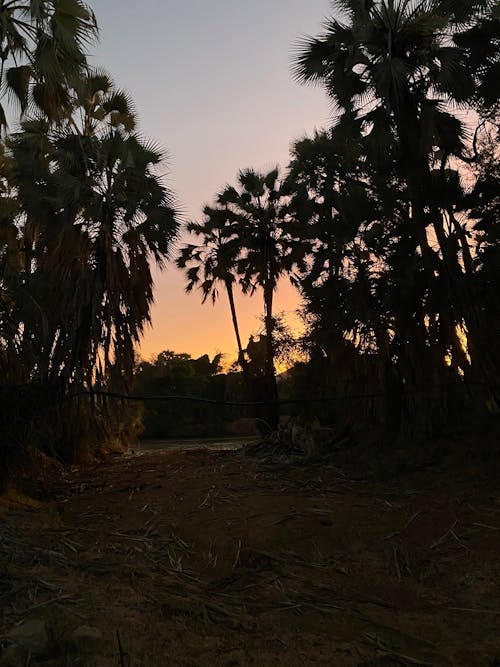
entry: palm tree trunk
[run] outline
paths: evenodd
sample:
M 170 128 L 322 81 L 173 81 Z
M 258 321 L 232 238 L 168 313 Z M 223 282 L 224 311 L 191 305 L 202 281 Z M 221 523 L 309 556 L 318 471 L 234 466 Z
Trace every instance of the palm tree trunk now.
M 233 326 L 237 343 L 238 351 L 238 363 L 240 364 L 247 388 L 250 388 L 250 380 L 247 362 L 245 358 L 241 340 L 237 318 L 233 289 L 230 281 L 225 281 L 225 285 L 228 297 Z
M 273 315 L 273 284 L 265 284 L 264 289 L 265 323 L 266 337 L 266 350 L 265 365 L 266 387 L 266 401 L 268 404 L 267 413 L 269 426 L 274 430 L 277 430 L 279 425 L 279 411 L 277 385 L 274 364 L 274 353 L 273 332 L 274 328 Z

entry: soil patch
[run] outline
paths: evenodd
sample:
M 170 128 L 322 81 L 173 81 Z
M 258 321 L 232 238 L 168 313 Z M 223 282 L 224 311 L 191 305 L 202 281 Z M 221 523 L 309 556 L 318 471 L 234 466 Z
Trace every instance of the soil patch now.
M 32 665 L 85 664 L 68 662 L 63 641 L 81 625 L 103 638 L 91 665 L 167 666 L 326 665 L 353 667 L 382 665 L 493 666 L 500 655 L 500 496 L 495 480 L 455 481 L 435 475 L 393 484 L 350 480 L 336 466 L 326 464 L 278 465 L 249 458 L 242 452 L 151 452 L 137 457 L 118 457 L 98 465 L 73 469 L 59 478 L 54 499 L 32 507 L 19 497 L 0 503 L 0 639 L 22 621 L 42 619 L 52 639 L 53 655 L 30 661 Z

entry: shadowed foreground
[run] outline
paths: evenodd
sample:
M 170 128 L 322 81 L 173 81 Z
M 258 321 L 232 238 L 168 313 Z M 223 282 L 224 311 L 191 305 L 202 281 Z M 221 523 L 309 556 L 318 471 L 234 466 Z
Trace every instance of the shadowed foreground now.
M 135 458 L 124 457 L 98 466 L 74 470 L 57 489 L 57 499 L 32 508 L 11 500 L 0 503 L 1 638 L 26 619 L 42 619 L 50 635 L 45 656 L 31 658 L 30 665 L 127 665 L 148 667 L 223 665 L 227 666 L 266 665 L 436 665 L 491 666 L 500 654 L 499 562 L 500 542 L 500 496 L 493 482 L 476 484 L 434 478 L 406 481 L 404 487 L 350 481 L 331 465 L 276 466 L 247 458 L 243 452 L 152 452 Z M 76 657 L 70 639 L 79 626 L 94 628 L 97 638 L 86 658 Z M 121 636 L 121 658 L 115 631 Z

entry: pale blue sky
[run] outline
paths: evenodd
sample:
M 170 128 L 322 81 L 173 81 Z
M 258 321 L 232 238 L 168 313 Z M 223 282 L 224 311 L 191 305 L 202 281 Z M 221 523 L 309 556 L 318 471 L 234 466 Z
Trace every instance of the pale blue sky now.
M 100 26 L 101 40 L 93 60 L 110 71 L 118 85 L 128 91 L 136 103 L 142 133 L 165 147 L 169 153 L 168 183 L 176 194 L 186 218 L 198 218 L 202 206 L 227 182 L 233 182 L 238 170 L 250 166 L 263 169 L 279 164 L 286 167 L 289 145 L 293 140 L 329 123 L 329 107 L 326 97 L 320 89 L 299 86 L 291 79 L 290 68 L 293 47 L 301 35 L 319 33 L 323 19 L 329 12 L 330 0 L 141 0 L 120 0 L 90 0 Z M 162 276 L 157 276 L 156 305 L 153 312 L 153 328 L 147 335 L 142 349 L 146 355 L 167 348 L 198 354 L 205 351 L 213 355 L 218 349 L 232 354 L 235 347 L 225 304 L 200 307 L 198 295 L 184 296 L 182 275 L 170 267 Z M 244 339 L 257 328 L 260 303 L 243 299 L 240 305 Z M 282 289 L 280 295 L 281 307 L 294 308 L 291 289 Z

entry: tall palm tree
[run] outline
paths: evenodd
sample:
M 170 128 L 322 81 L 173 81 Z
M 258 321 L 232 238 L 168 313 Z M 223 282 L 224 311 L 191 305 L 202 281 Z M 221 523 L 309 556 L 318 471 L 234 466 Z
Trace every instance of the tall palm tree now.
M 86 155 L 86 146 L 90 145 L 89 138 L 101 139 L 107 136 L 112 128 L 120 128 L 125 134 L 134 130 L 136 121 L 133 105 L 125 93 L 116 89 L 110 76 L 102 70 L 89 70 L 75 82 L 64 116 L 61 112 L 59 129 L 54 130 L 49 119 L 23 122 L 23 132 L 16 134 L 13 142 L 7 142 L 10 147 L 16 146 L 14 157 L 7 155 L 2 164 L 5 174 L 10 169 L 11 175 L 15 172 L 18 182 L 19 193 L 23 200 L 23 208 L 31 213 L 13 237 L 21 235 L 17 242 L 24 251 L 23 256 L 24 268 L 29 276 L 32 264 L 36 259 L 33 250 L 38 238 L 46 238 L 47 230 L 51 230 L 51 244 L 56 240 L 55 247 L 60 248 L 68 242 L 68 252 L 75 241 L 71 215 L 77 216 L 77 207 L 66 214 L 71 224 L 62 224 L 63 217 L 54 213 L 49 184 L 54 188 L 56 175 L 51 164 L 54 154 L 56 137 L 61 144 L 63 138 L 77 142 L 80 155 L 73 155 L 76 170 L 80 164 L 79 184 L 85 181 L 90 155 Z M 32 173 L 36 173 L 42 184 L 39 190 L 50 200 L 50 205 L 40 205 L 39 192 L 33 192 Z M 3 198 L 2 204 L 8 214 L 8 198 Z M 10 228 L 14 227 L 15 214 L 9 221 Z M 26 181 L 22 176 L 22 170 L 28 168 Z M 62 183 L 62 187 L 66 187 L 68 183 Z M 49 244 L 44 252 L 48 253 Z
M 361 160 L 361 153 L 356 145 L 347 147 L 344 134 L 337 127 L 327 132 L 316 133 L 312 139 L 304 138 L 294 144 L 286 184 L 291 197 L 290 211 L 304 226 L 302 233 L 309 241 L 313 248 L 306 273 L 300 280 L 301 291 L 311 293 L 329 283 L 333 290 L 338 289 L 338 297 L 342 292 L 341 285 L 345 280 L 345 288 L 354 285 L 366 268 L 379 262 L 381 267 L 385 258 L 387 240 L 390 236 L 389 225 L 384 211 L 377 181 L 374 174 L 368 171 L 366 163 Z M 392 215 L 398 214 L 397 201 L 393 196 L 390 206 Z M 341 320 L 344 313 L 340 310 L 329 317 L 337 317 Z M 385 188 L 384 197 L 389 194 Z
M 470 286 L 467 231 L 453 214 L 453 199 L 446 201 L 442 192 L 450 193 L 452 171 L 449 158 L 467 159 L 467 132 L 461 120 L 450 111 L 450 105 L 472 104 L 479 74 L 470 66 L 470 54 L 459 45 L 461 27 L 490 14 L 492 3 L 487 1 L 399 0 L 344 0 L 333 4 L 339 14 L 326 22 L 324 34 L 317 38 L 307 39 L 295 61 L 295 74 L 301 81 L 323 83 L 344 118 L 356 118 L 358 135 L 363 137 L 367 159 L 389 171 L 396 169 L 404 181 L 408 196 L 409 225 L 400 229 L 421 255 L 431 307 L 436 310 L 441 337 L 453 346 L 457 326 L 466 322 L 470 337 L 479 343 L 483 327 Z M 483 361 L 489 355 L 486 346 L 479 344 L 470 348 L 483 350 L 474 359 L 475 364 L 485 372 Z M 428 384 L 433 380 L 430 367 L 418 382 Z M 382 157 L 388 148 L 389 157 L 384 166 Z M 460 239 L 461 253 L 455 239 L 455 235 Z M 422 355 L 427 346 L 422 341 Z M 425 370 L 421 363 L 419 373 Z
M 86 71 L 87 65 L 86 55 L 88 46 L 97 39 L 97 26 L 94 14 L 82 0 L 43 0 L 35 2 L 9 0 L 0 4 L 0 132 L 8 128 L 5 101 L 16 100 L 22 118 L 31 113 L 44 116 L 52 123 L 60 121 L 71 113 L 71 90 Z M 23 217 L 22 206 L 17 196 L 17 189 L 12 180 L 16 166 L 9 151 L 2 142 L 1 152 L 0 176 L 2 180 L 0 250 L 2 274 L 1 279 L 0 319 L 3 327 L 8 322 L 8 331 L 1 341 L 14 351 L 18 348 L 20 338 L 14 312 L 21 306 L 11 288 L 15 286 L 23 291 L 29 302 L 22 319 L 27 318 L 29 309 L 41 313 L 41 307 L 33 295 L 28 295 L 21 273 L 34 258 L 23 250 L 32 245 L 30 237 L 34 232 L 32 223 L 23 224 L 23 239 L 19 235 L 19 222 Z M 22 370 L 18 363 L 8 369 L 16 375 Z
M 374 168 L 364 157 L 362 139 L 348 135 L 344 122 L 331 129 L 300 140 L 293 145 L 291 162 L 288 169 L 287 186 L 291 195 L 291 212 L 303 225 L 303 235 L 310 240 L 313 250 L 299 284 L 309 324 L 309 338 L 312 349 L 320 349 L 324 359 L 324 370 L 331 362 L 331 378 L 325 371 L 325 381 L 332 385 L 329 390 L 346 391 L 346 387 L 336 387 L 337 362 L 339 353 L 347 345 L 357 350 L 361 368 L 365 359 L 378 368 L 378 376 L 373 379 L 373 391 L 385 391 L 385 385 L 391 378 L 392 359 L 397 355 L 395 347 L 405 331 L 415 326 L 412 314 L 421 312 L 423 303 L 420 290 L 416 290 L 420 275 L 416 259 L 411 253 L 403 252 L 405 243 L 400 237 L 400 228 L 406 224 L 408 206 L 397 179 Z M 397 420 L 397 407 L 385 410 L 384 420 L 391 415 Z M 353 384 L 349 389 L 355 393 L 362 390 Z M 407 295 L 405 300 L 400 297 L 402 285 Z
M 299 226 L 286 212 L 284 195 L 282 194 L 278 168 L 264 174 L 248 168 L 239 172 L 238 187 L 227 186 L 218 197 L 219 205 L 226 207 L 229 224 L 237 236 L 241 252 L 237 261 L 237 270 L 243 292 L 253 294 L 258 288 L 262 290 L 266 339 L 265 373 L 266 379 L 266 397 L 269 402 L 269 423 L 272 428 L 277 428 L 279 414 L 277 402 L 277 388 L 274 361 L 275 356 L 273 338 L 274 323 L 273 310 L 274 296 L 280 277 L 286 274 L 293 278 L 292 272 L 295 267 L 303 268 L 305 264 L 305 245 L 299 236 Z
M 115 124 L 113 112 L 95 127 L 86 121 L 90 113 L 87 105 L 83 111 L 84 123 L 70 123 L 60 129 L 51 129 L 49 121 L 24 121 L 21 132 L 10 137 L 8 144 L 13 159 L 12 182 L 15 186 L 22 213 L 18 220 L 23 246 L 24 267 L 17 282 L 25 286 L 31 300 L 40 304 L 30 322 L 18 311 L 24 345 L 37 343 L 33 372 L 47 381 L 58 377 L 67 383 L 90 383 L 96 379 L 103 382 L 113 373 L 117 380 L 130 378 L 134 363 L 133 348 L 148 321 L 153 295 L 153 283 L 150 268 L 151 259 L 161 266 L 167 257 L 177 224 L 171 196 L 156 173 L 163 155 L 155 146 L 149 145 L 125 129 L 128 117 Z M 91 127 L 90 135 L 81 131 Z M 16 307 L 22 310 L 23 298 Z M 40 317 L 45 324 L 40 329 Z
M 228 223 L 226 207 L 222 206 L 211 207 L 207 206 L 203 210 L 205 218 L 203 223 L 190 222 L 187 226 L 187 231 L 199 238 L 201 242 L 199 245 L 188 243 L 183 246 L 176 260 L 177 267 L 186 271 L 187 282 L 186 291 L 191 292 L 195 286 L 202 290 L 202 304 L 210 299 L 214 304 L 219 297 L 219 287 L 222 285 L 227 295 L 238 351 L 238 361 L 246 379 L 248 374 L 247 364 L 241 340 L 234 297 L 234 286 L 236 282 L 236 267 L 241 248 L 234 229 Z

